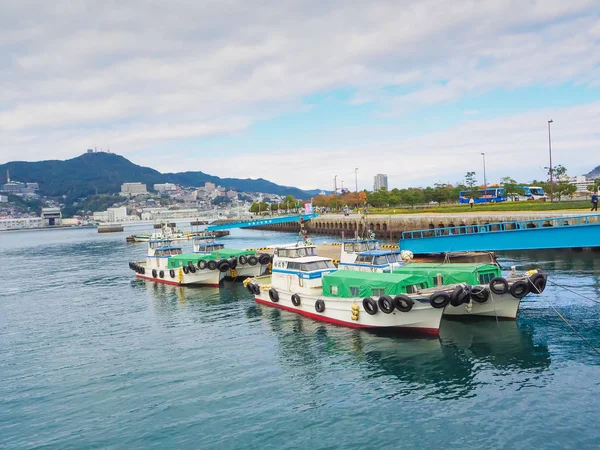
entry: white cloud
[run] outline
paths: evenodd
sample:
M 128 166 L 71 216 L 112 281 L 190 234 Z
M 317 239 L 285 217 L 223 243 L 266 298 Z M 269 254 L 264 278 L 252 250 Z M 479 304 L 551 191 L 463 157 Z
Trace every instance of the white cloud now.
M 60 158 L 79 154 L 87 147 L 109 142 L 112 149 L 134 160 L 145 151 L 144 164 L 150 164 L 156 149 L 168 148 L 170 157 L 156 160 L 158 170 L 202 170 L 221 176 L 241 175 L 262 151 L 249 141 L 243 150 L 230 150 L 243 164 L 225 164 L 220 156 L 207 164 L 211 154 L 201 150 L 194 157 L 176 149 L 181 139 L 197 139 L 199 149 L 211 147 L 203 138 L 242 132 L 253 123 L 301 107 L 301 97 L 337 88 L 357 88 L 352 104 L 372 102 L 381 114 L 396 115 L 474 95 L 496 88 L 509 89 L 531 85 L 553 85 L 567 82 L 593 84 L 600 80 L 600 9 L 596 0 L 478 1 L 449 2 L 444 0 L 359 2 L 302 0 L 256 2 L 197 2 L 180 0 L 167 2 L 23 1 L 0 4 L 0 160 Z M 529 154 L 544 141 L 534 133 L 539 124 L 515 118 L 467 123 L 454 129 L 411 139 L 378 142 L 373 137 L 368 147 L 392 158 L 403 155 L 397 165 L 411 168 L 387 170 L 403 180 L 438 179 L 452 167 L 458 177 L 464 155 L 489 142 L 489 135 L 498 143 Z M 281 183 L 317 187 L 337 170 L 335 157 L 359 160 L 350 166 L 364 165 L 362 186 L 369 186 L 366 166 L 380 172 L 375 162 L 363 162 L 364 149 L 343 144 L 336 149 L 304 149 L 263 162 L 269 173 L 256 175 Z M 583 150 L 599 140 L 591 128 L 572 121 L 571 126 L 583 133 L 568 139 Z M 308 166 L 297 154 L 314 157 L 310 174 L 283 176 L 288 164 Z M 401 87 L 409 93 L 393 96 L 381 89 L 391 86 Z M 430 161 L 413 153 L 435 150 Z M 576 111 L 583 117 L 589 116 L 584 105 Z M 520 159 L 531 167 L 531 156 Z M 536 111 L 522 117 L 536 117 Z

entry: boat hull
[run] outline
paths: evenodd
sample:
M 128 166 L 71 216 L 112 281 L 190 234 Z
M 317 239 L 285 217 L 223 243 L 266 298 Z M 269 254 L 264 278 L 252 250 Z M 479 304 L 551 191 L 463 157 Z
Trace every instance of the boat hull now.
M 267 271 L 268 265 L 257 264 L 253 266 L 248 264 L 242 265 L 238 264 L 234 270 L 234 273 L 231 269 L 226 272 L 226 277 L 235 279 L 242 277 L 254 277 L 263 275 Z
M 484 303 L 480 303 L 473 301 L 468 305 L 464 304 L 457 307 L 451 305 L 447 305 L 444 311 L 444 316 L 454 316 L 465 317 L 470 316 L 485 317 L 489 317 L 507 320 L 516 320 L 516 316 L 518 312 L 521 300 L 509 294 L 503 294 L 501 295 L 490 293 L 490 298 Z
M 184 273 L 182 269 L 173 269 L 154 267 L 148 267 L 146 263 L 138 263 L 139 266 L 145 269 L 145 274 L 136 273 L 136 278 L 172 285 L 184 286 L 189 285 L 218 286 L 225 275 L 225 273 L 215 270 L 203 269 L 205 270 L 198 270 L 194 273 Z M 152 271 L 153 269 L 157 270 L 157 277 L 152 276 Z M 159 275 L 162 270 L 164 276 L 161 278 Z M 174 273 L 174 277 L 172 277 L 170 272 L 172 269 Z
M 435 309 L 427 303 L 416 302 L 412 310 L 407 313 L 396 310 L 389 314 L 385 314 L 380 310 L 374 315 L 368 314 L 363 307 L 361 298 L 342 298 L 326 297 L 303 294 L 299 294 L 301 298 L 301 305 L 295 306 L 291 300 L 292 292 L 277 290 L 279 297 L 278 301 L 274 302 L 270 299 L 268 291 L 263 290 L 254 298 L 257 303 L 296 313 L 317 320 L 347 327 L 373 329 L 385 329 L 403 332 L 423 333 L 435 335 L 439 334 L 439 330 L 443 309 Z M 316 311 L 314 303 L 318 300 L 324 300 L 326 309 L 322 312 Z M 358 305 L 358 320 L 352 320 L 352 305 Z

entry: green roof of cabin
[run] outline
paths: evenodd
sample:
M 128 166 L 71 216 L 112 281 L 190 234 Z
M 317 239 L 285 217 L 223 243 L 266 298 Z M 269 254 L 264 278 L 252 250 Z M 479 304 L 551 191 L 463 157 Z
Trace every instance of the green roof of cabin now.
M 215 259 L 235 257 L 238 257 L 243 255 L 248 256 L 254 255 L 257 253 L 252 250 L 245 250 L 226 248 L 218 250 L 211 253 Z
M 432 283 L 427 276 L 420 274 L 401 274 L 389 273 L 367 272 L 347 270 L 340 270 L 326 275 L 322 277 L 323 295 L 331 297 L 368 297 L 373 296 L 373 289 L 384 290 L 386 295 L 394 295 L 407 293 L 407 286 L 418 285 L 422 288 L 432 287 Z M 352 292 L 352 288 L 358 288 L 358 294 Z M 337 294 L 333 293 L 337 288 Z
M 476 284 L 481 284 L 479 277 L 482 274 L 493 274 L 494 277 L 501 276 L 501 270 L 498 266 L 490 264 L 462 263 L 410 263 L 393 270 L 393 274 L 406 274 L 423 275 L 431 279 L 436 278 L 439 273 L 442 277 L 444 285 L 461 283 Z

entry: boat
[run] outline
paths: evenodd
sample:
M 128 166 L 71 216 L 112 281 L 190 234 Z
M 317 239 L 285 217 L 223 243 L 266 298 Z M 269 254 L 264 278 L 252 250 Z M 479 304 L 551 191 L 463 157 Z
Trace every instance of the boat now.
M 248 290 L 254 294 L 257 303 L 287 310 L 318 320 L 348 327 L 419 332 L 438 335 L 443 311 L 449 301 L 449 294 L 453 289 L 442 285 L 438 289 L 439 293 L 449 291 L 444 297 L 431 298 L 418 294 L 419 289 L 432 287 L 432 282 L 425 275 L 416 275 L 338 270 L 331 259 L 316 255 L 316 246 L 308 241 L 274 247 L 272 275 L 245 279 L 244 283 Z
M 350 240 L 343 240 L 341 244 L 341 253 L 338 265 L 339 270 L 351 270 L 367 272 L 385 272 L 390 273 L 396 268 L 403 265 L 402 255 L 400 250 L 381 249 L 379 241 L 373 238 L 365 239 L 358 238 Z
M 418 290 L 421 295 L 432 296 L 440 295 L 438 290 L 441 285 L 451 288 L 450 301 L 444 311 L 444 316 L 471 316 L 490 317 L 501 319 L 515 320 L 522 299 L 529 294 L 539 295 L 545 290 L 548 275 L 538 270 L 533 270 L 523 273 L 518 273 L 514 267 L 506 278 L 503 277 L 501 268 L 496 264 L 464 263 L 409 263 L 393 270 L 393 274 L 422 275 L 431 280 L 432 287 Z
M 263 275 L 270 267 L 271 259 L 271 255 L 264 253 L 258 253 L 254 250 L 226 249 L 224 245 L 215 241 L 215 236 L 210 234 L 205 234 L 194 237 L 193 242 L 193 247 L 194 253 L 204 255 L 211 254 L 217 260 L 225 259 L 230 266 L 226 273 L 226 278 L 235 279 L 239 277 L 250 277 Z
M 181 247 L 173 246 L 171 239 L 150 239 L 148 243 L 148 254 L 145 262 L 130 262 L 129 267 L 136 272 L 136 277 L 147 280 L 174 285 L 199 285 L 218 286 L 228 270 L 229 266 L 226 260 L 216 260 L 213 255 L 183 254 Z

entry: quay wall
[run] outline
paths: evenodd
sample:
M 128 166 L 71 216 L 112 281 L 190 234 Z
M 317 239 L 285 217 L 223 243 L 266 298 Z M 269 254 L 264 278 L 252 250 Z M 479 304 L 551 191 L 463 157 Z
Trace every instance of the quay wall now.
M 368 215 L 364 220 L 361 215 L 323 215 L 311 220 L 305 227 L 310 234 L 336 235 L 341 236 L 343 232 L 346 237 L 353 237 L 357 231 L 361 235 L 366 227 L 374 232 L 379 239 L 399 240 L 402 232 L 423 229 L 439 228 L 470 225 L 480 225 L 497 222 L 512 222 L 522 220 L 537 220 L 550 217 L 566 217 L 587 214 L 578 212 L 559 213 L 551 212 L 521 212 L 445 214 L 413 214 L 391 215 Z M 299 232 L 300 228 L 299 223 L 295 222 L 254 227 L 254 229 L 288 232 Z

